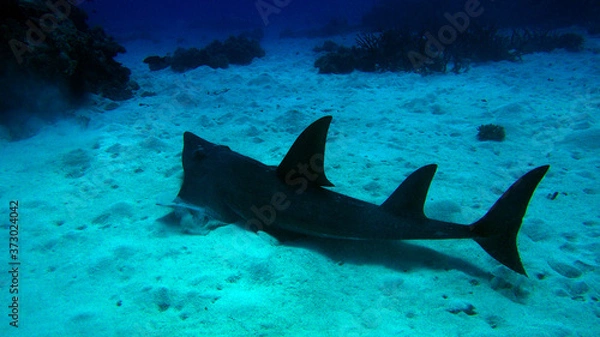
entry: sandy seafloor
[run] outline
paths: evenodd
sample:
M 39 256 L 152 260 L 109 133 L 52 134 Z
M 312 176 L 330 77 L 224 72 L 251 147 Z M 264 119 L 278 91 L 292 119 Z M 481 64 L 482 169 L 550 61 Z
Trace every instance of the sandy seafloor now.
M 145 56 L 173 51 L 174 45 L 160 45 L 144 40 L 126 42 L 128 53 L 120 57 L 142 89 L 157 96 L 131 99 L 105 111 L 109 102 L 96 98 L 97 104 L 74 112 L 77 117 L 43 127 L 35 137 L 13 142 L 1 140 L 0 187 L 3 224 L 8 218 L 8 200 L 20 200 L 20 313 L 18 330 L 8 326 L 8 275 L 3 273 L 0 335 L 41 336 L 599 336 L 600 332 L 600 124 L 600 40 L 588 37 L 585 51 L 526 55 L 521 63 L 504 62 L 475 65 L 467 73 L 425 76 L 406 73 L 319 75 L 313 65 L 316 56 L 310 49 L 323 40 L 277 40 L 264 43 L 267 55 L 248 66 L 217 70 L 202 67 L 179 75 L 169 70 L 150 72 L 141 61 Z M 185 216 L 180 226 L 158 220 L 171 211 L 155 202 L 176 197 L 182 177 L 181 163 L 182 133 L 186 130 L 271 165 L 277 165 L 297 135 L 314 119 L 333 114 L 326 154 L 326 169 L 335 191 L 380 204 L 412 170 L 436 162 L 439 167 L 427 198 L 426 213 L 433 218 L 468 224 L 480 218 L 508 186 L 528 170 L 547 163 L 552 166 L 531 201 L 518 241 L 529 279 L 502 267 L 471 240 L 396 242 L 345 242 L 322 240 L 302 240 L 281 245 L 265 234 L 256 235 L 232 224 L 203 235 L 184 234 L 195 225 Z M 508 135 L 505 142 L 477 142 L 477 126 L 489 123 L 503 124 Z M 1 246 L 7 249 L 8 231 L 4 225 Z M 340 41 L 352 44 L 352 36 Z

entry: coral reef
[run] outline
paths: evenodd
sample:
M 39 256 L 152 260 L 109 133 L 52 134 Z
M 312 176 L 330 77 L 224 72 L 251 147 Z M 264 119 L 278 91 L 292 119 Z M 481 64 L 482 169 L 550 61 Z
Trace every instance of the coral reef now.
M 347 74 L 352 72 L 356 67 L 356 59 L 354 55 L 354 50 L 349 48 L 344 47 L 340 47 L 334 52 L 330 52 L 322 56 L 315 61 L 315 67 L 319 68 L 319 73 L 324 74 Z
M 9 139 L 21 139 L 35 135 L 39 129 L 48 123 L 69 115 L 69 111 L 85 102 L 88 93 L 93 93 L 117 101 L 129 99 L 139 87 L 135 82 L 130 80 L 130 70 L 113 60 L 117 54 L 125 52 L 124 48 L 118 44 L 99 27 L 91 28 L 86 25 L 87 14 L 66 0 L 20 0 L 3 0 L 0 4 L 0 98 L 0 133 L 7 134 Z
M 503 35 L 493 26 L 483 27 L 472 23 L 469 28 L 464 31 L 451 43 L 445 45 L 432 35 L 426 32 L 415 32 L 408 29 L 392 29 L 377 33 L 363 33 L 357 35 L 355 46 L 349 48 L 332 45 L 331 42 L 314 48 L 316 52 L 326 51 L 327 54 L 320 56 L 315 63 L 315 67 L 319 68 L 319 73 L 347 73 L 357 70 L 368 72 L 383 71 L 402 71 L 426 74 L 438 72 L 447 72 L 448 64 L 453 63 L 452 71 L 456 73 L 463 71 L 473 62 L 519 61 L 522 55 L 537 52 L 548 52 L 558 48 L 563 48 L 569 51 L 580 51 L 584 41 L 582 36 L 572 33 L 559 34 L 546 31 L 516 30 L 510 35 Z
M 447 60 L 444 54 L 435 55 L 432 57 L 424 56 L 427 41 L 417 34 L 404 30 L 388 30 L 381 33 L 367 33 L 359 34 L 356 39 L 356 45 L 350 48 L 338 46 L 334 48 L 330 43 L 314 49 L 316 51 L 329 51 L 324 55 L 320 56 L 315 63 L 315 67 L 319 68 L 319 73 L 349 73 L 355 70 L 367 72 L 384 71 L 413 71 L 421 73 L 427 73 L 445 71 Z
M 456 65 L 460 65 L 471 62 L 508 61 L 519 61 L 523 55 L 538 52 L 549 52 L 559 48 L 574 52 L 582 50 L 584 40 L 581 35 L 572 33 L 566 33 L 562 34 L 546 31 L 533 31 L 528 29 L 518 30 L 514 30 L 510 36 L 500 34 L 494 26 L 483 27 L 476 25 L 471 25 L 471 27 L 451 45 L 445 51 L 451 59 Z
M 224 69 L 229 67 L 230 64 L 243 65 L 247 65 L 251 63 L 253 59 L 262 57 L 266 54 L 257 40 L 243 35 L 229 37 L 224 42 L 214 41 L 202 49 L 194 48 L 185 49 L 179 48 L 174 52 L 172 56 L 150 56 L 145 58 L 143 62 L 148 64 L 151 71 L 161 70 L 170 66 L 173 71 L 178 72 L 184 72 L 205 65 L 215 69 L 220 68 Z
M 523 53 L 519 48 L 515 48 L 514 43 L 511 42 L 511 37 L 499 34 L 498 29 L 494 26 L 483 27 L 473 23 L 455 42 L 447 47 L 445 52 L 451 55 L 453 61 L 462 64 L 469 62 L 480 62 L 517 61 Z
M 583 48 L 584 39 L 581 35 L 572 33 L 559 34 L 547 31 L 536 32 L 527 29 L 514 31 L 509 44 L 509 48 L 514 48 L 524 54 L 538 52 L 549 52 L 555 49 L 561 48 L 573 52 L 581 51 Z
M 170 57 L 151 56 L 144 58 L 143 62 L 147 64 L 148 64 L 150 70 L 153 71 L 161 70 L 166 68 L 170 66 Z
M 0 5 L 0 54 L 4 61 L 0 65 L 0 82 L 29 82 L 42 81 L 59 84 L 67 96 L 74 97 L 81 96 L 87 92 L 95 93 L 114 100 L 124 100 L 132 97 L 138 85 L 129 80 L 130 71 L 114 60 L 115 55 L 126 52 L 124 48 L 118 44 L 99 27 L 89 28 L 86 23 L 87 14 L 65 0 L 48 1 L 36 0 L 29 1 L 5 0 Z

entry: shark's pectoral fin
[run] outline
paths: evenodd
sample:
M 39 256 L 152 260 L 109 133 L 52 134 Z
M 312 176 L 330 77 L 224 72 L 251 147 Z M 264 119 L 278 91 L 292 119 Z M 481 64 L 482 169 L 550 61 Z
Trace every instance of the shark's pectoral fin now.
M 157 199 L 156 204 L 156 205 L 166 207 L 172 208 L 174 210 L 179 210 L 183 209 L 191 211 L 200 211 L 200 212 L 204 211 L 204 208 L 187 203 L 180 198 L 181 197 L 176 197 L 174 200 L 170 201 L 166 201 L 161 199 Z
M 227 224 L 214 218 L 206 208 L 201 207 L 190 204 L 177 197 L 176 199 L 171 202 L 166 203 L 164 202 L 157 202 L 158 205 L 172 208 L 174 216 L 178 219 L 181 231 L 187 234 L 200 235 L 207 235 L 210 231 Z
M 332 117 L 330 116 L 325 116 L 314 122 L 305 129 L 298 137 L 282 161 L 277 168 L 277 174 L 280 179 L 287 182 L 293 181 L 299 177 L 307 181 L 309 185 L 316 186 L 334 186 L 326 177 L 324 169 L 324 162 L 325 144 L 328 130 Z
M 437 169 L 437 165 L 431 164 L 418 169 L 408 176 L 400 185 L 380 207 L 385 211 L 395 215 L 408 216 L 418 219 L 420 218 L 425 219 L 425 215 L 423 210 L 426 199 L 427 193 L 434 175 Z

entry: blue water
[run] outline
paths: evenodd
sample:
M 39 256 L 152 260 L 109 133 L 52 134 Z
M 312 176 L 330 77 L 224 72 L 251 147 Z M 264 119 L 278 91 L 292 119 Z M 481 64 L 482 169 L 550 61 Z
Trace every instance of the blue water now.
M 165 28 L 182 21 L 195 26 L 225 30 L 262 26 L 268 29 L 277 30 L 284 28 L 300 29 L 327 24 L 331 19 L 344 20 L 353 25 L 362 23 L 365 14 L 370 12 L 376 4 L 390 15 L 396 16 L 397 25 L 401 27 L 406 25 L 416 28 L 425 27 L 435 20 L 440 20 L 445 12 L 452 13 L 464 11 L 465 5 L 470 1 L 460 0 L 445 1 L 441 0 L 408 0 L 404 1 L 394 0 L 381 1 L 375 0 L 349 1 L 333 0 L 324 2 L 315 0 L 258 0 L 192 1 L 181 0 L 171 1 L 123 1 L 113 0 L 99 1 L 93 0 L 84 2 L 79 6 L 89 13 L 91 23 L 99 24 L 110 32 L 134 28 L 152 31 L 158 27 Z M 598 21 L 597 12 L 588 10 L 590 4 L 584 1 L 489 1 L 484 0 L 474 2 L 487 9 L 486 13 L 479 21 L 505 27 L 543 27 L 549 29 L 567 26 L 574 24 L 583 24 Z
M 166 2 L 158 1 L 141 2 L 137 1 L 93 1 L 80 5 L 90 13 L 90 22 L 100 24 L 109 31 L 114 31 L 136 27 L 152 31 L 159 27 L 167 27 L 182 21 L 186 22 L 191 25 L 227 31 L 234 29 L 272 26 L 274 30 L 283 27 L 301 28 L 309 26 L 325 24 L 332 19 L 344 18 L 351 23 L 359 23 L 363 13 L 373 5 L 374 1 L 357 1 L 353 3 L 337 0 L 324 2 L 312 0 L 308 1 L 296 1 L 292 0 L 278 1 L 266 1 L 262 3 L 258 1 L 231 0 L 223 1 L 191 1 L 179 0 Z

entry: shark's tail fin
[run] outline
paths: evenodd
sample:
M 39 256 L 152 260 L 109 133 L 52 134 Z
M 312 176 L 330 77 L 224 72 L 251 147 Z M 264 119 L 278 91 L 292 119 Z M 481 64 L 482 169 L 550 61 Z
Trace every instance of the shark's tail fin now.
M 483 218 L 471 225 L 472 231 L 477 234 L 475 241 L 489 254 L 495 259 L 515 272 L 526 275 L 526 272 L 521 261 L 517 247 L 516 239 L 524 216 L 530 200 L 537 186 L 549 168 L 550 166 L 546 165 L 534 169 L 529 172 L 516 181 L 498 200 Z

